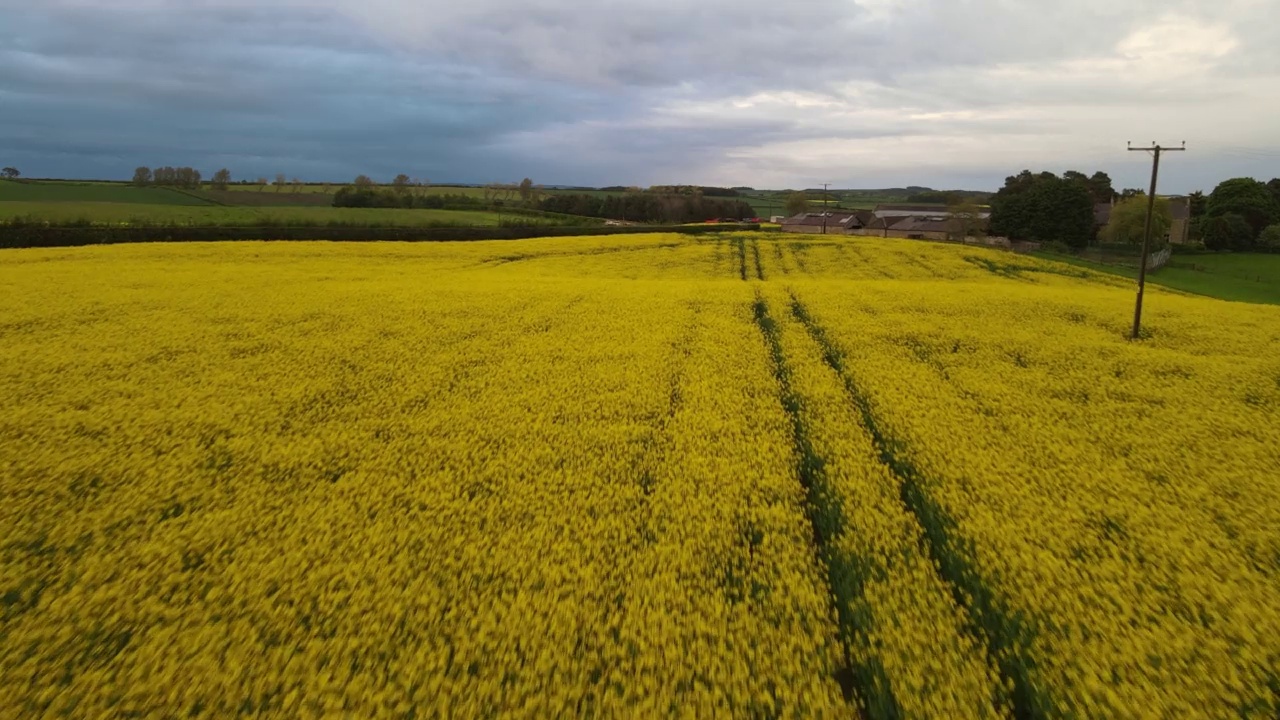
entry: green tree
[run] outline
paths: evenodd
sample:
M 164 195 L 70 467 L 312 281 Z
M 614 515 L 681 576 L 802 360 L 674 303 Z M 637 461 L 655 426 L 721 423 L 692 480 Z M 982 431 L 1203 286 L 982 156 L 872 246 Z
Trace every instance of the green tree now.
M 1253 245 L 1254 237 L 1253 230 L 1244 216 L 1236 213 L 1227 213 L 1218 215 L 1212 215 L 1205 217 L 1201 227 L 1206 248 L 1216 250 L 1247 250 Z
M 1076 183 L 1082 186 L 1089 192 L 1095 203 L 1110 203 L 1115 194 L 1110 177 L 1105 172 L 1099 171 L 1090 176 L 1073 170 L 1067 170 L 1061 178 L 1066 181 Z
M 400 194 L 404 194 L 408 192 L 410 184 L 410 177 L 406 174 L 401 173 L 395 177 L 392 182 L 392 188 L 395 193 Z
M 1113 187 L 1112 181 L 1108 174 L 1102 171 L 1096 171 L 1089 179 L 1090 188 L 1096 203 L 1109 203 L 1115 198 L 1116 193 Z
M 1102 230 L 1103 238 L 1108 242 L 1141 245 L 1143 241 L 1148 202 L 1146 195 L 1139 195 L 1121 201 L 1112 209 L 1108 225 Z M 1155 201 L 1152 216 L 1151 236 L 1152 240 L 1151 249 L 1155 250 L 1164 247 L 1172 222 L 1172 214 L 1169 201 L 1165 198 L 1157 197 Z
M 10 166 L 0 169 L 0 176 L 6 179 L 13 180 L 17 179 L 21 174 L 18 169 Z
M 1280 250 L 1280 222 L 1269 226 L 1262 231 L 1256 242 L 1256 248 L 1274 251 Z
M 1019 175 L 1007 178 L 1005 186 L 991 199 L 991 233 L 1015 240 L 1044 241 L 1060 241 L 1075 247 L 1086 247 L 1094 234 L 1093 196 L 1082 183 L 1062 179 L 1049 172 L 1032 175 L 1028 170 Z
M 1206 206 L 1207 215 L 1214 217 L 1235 214 L 1242 216 L 1251 228 L 1251 240 L 1256 237 L 1264 228 L 1280 219 L 1280 208 L 1275 197 L 1266 185 L 1252 178 L 1233 178 L 1220 183 L 1209 196 Z
M 806 194 L 802 192 L 798 192 L 790 194 L 785 203 L 785 210 L 788 216 L 795 216 L 807 212 L 809 208 L 809 200 Z
M 1089 189 L 1092 191 L 1088 176 L 1077 171 L 1069 170 L 1064 172 L 1061 179 L 1070 182 L 1078 183 Z
M 212 189 L 226 191 L 231 181 L 231 174 L 228 169 L 224 168 L 216 172 L 211 179 Z
M 530 203 L 533 198 L 535 190 L 532 180 L 526 176 L 520 183 L 518 187 L 518 191 L 522 201 L 527 204 Z
M 370 177 L 362 174 L 357 176 L 354 181 L 354 186 L 358 189 L 373 189 L 376 185 Z
M 132 184 L 139 187 L 144 187 L 152 182 L 152 170 L 148 167 L 143 166 L 136 168 L 132 181 Z

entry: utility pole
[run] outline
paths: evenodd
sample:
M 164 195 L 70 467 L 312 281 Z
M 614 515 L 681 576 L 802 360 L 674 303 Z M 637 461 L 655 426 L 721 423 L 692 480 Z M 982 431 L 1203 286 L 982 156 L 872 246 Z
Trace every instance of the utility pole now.
M 823 183 L 824 190 L 823 199 L 823 229 L 822 234 L 827 234 L 827 219 L 828 215 L 827 210 L 827 199 L 828 195 L 827 190 L 830 183 Z
M 1138 339 L 1140 334 L 1142 309 L 1152 223 L 1160 159 L 1162 152 L 1185 151 L 1185 140 L 1179 148 L 1164 148 L 1153 141 L 1151 147 L 1145 147 L 1135 148 L 1128 144 L 1128 151 L 1153 152 L 1153 163 L 1150 187 L 1148 195 L 1148 205 L 1144 229 L 1144 237 L 1141 256 L 1133 327 L 1131 339 Z

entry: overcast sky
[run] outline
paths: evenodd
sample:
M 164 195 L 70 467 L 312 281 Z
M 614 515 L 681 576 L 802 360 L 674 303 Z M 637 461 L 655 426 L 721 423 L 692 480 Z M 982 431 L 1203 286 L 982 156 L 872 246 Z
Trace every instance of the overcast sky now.
M 1162 168 L 1162 192 L 1206 190 L 1229 176 L 1280 177 L 1280 34 L 1274 0 L 587 0 L 0 0 L 0 161 L 33 176 L 128 178 L 136 165 L 192 165 L 208 174 L 225 165 L 238 178 L 284 173 L 310 180 L 346 181 L 361 171 L 383 181 L 400 172 L 442 183 L 514 181 L 527 176 L 542 184 L 698 184 L 767 187 L 880 187 L 908 185 L 994 189 L 1020 169 L 1108 171 L 1118 188 L 1148 183 L 1149 156 L 1125 151 L 1125 143 L 1187 143 L 1188 153 L 1169 156 Z

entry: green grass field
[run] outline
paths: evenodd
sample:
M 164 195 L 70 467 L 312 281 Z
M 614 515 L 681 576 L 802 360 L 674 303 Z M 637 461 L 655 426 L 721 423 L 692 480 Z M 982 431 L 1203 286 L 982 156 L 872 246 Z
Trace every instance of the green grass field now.
M 278 190 L 275 186 L 242 185 L 234 184 L 228 186 L 227 191 L 260 194 L 267 196 L 275 194 L 295 194 L 300 193 L 313 194 L 332 194 L 347 184 L 344 183 L 332 183 L 328 184 L 308 184 L 301 186 L 286 186 Z M 484 197 L 485 192 L 484 188 L 455 186 L 443 186 L 430 185 L 424 188 L 412 187 L 412 193 L 420 195 L 464 195 L 470 197 Z M 390 183 L 378 185 L 383 188 L 391 187 Z M 205 188 L 210 187 L 206 183 Z
M 129 204 L 194 206 L 224 204 L 260 207 L 313 206 L 321 203 L 319 197 L 332 194 L 342 187 L 343 183 L 294 185 L 281 187 L 231 184 L 225 192 L 211 192 L 207 183 L 198 191 L 192 192 L 167 188 L 138 188 L 122 182 L 88 181 L 82 182 L 62 181 L 10 182 L 0 181 L 0 202 L 125 203 Z M 767 218 L 774 215 L 785 215 L 785 203 L 789 193 L 781 191 L 750 191 L 737 198 L 751 205 L 756 216 Z M 828 207 L 832 209 L 868 209 L 893 198 L 833 193 L 834 200 Z M 476 198 L 485 198 L 487 189 L 481 187 L 432 185 L 424 188 L 413 188 L 414 194 L 439 195 L 460 195 Z M 566 189 L 544 189 L 545 194 L 584 194 L 594 196 L 611 196 L 625 194 L 617 191 Z M 815 211 L 823 209 L 821 202 L 813 201 L 810 208 Z
M 1239 254 L 1175 256 L 1167 266 L 1146 276 L 1149 282 L 1176 290 L 1233 301 L 1272 304 L 1280 304 L 1280 255 L 1243 253 Z M 1137 268 L 1120 265 L 1104 264 L 1051 253 L 1036 253 L 1045 258 L 1135 279 L 1137 278 Z
M 212 226 L 255 226 L 265 224 L 322 226 L 331 224 L 381 226 L 425 227 L 430 226 L 495 226 L 499 224 L 499 215 L 491 212 L 412 209 L 382 209 L 315 207 L 242 207 L 151 205 L 109 202 L 22 202 L 0 201 L 0 222 L 8 222 L 18 218 L 56 224 L 85 222 L 104 225 L 123 225 L 164 224 Z M 529 218 L 530 223 L 539 219 Z
M 166 188 L 140 188 L 121 183 L 23 182 L 0 181 L 0 202 L 73 203 L 106 203 L 187 206 L 202 206 L 210 203 L 184 193 Z

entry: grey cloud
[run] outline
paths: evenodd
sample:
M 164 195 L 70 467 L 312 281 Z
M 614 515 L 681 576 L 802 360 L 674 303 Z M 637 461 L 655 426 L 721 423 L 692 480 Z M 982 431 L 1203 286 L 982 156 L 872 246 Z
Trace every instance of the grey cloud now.
M 1264 175 L 1280 140 L 1273 122 L 1280 53 L 1261 14 L 1269 0 L 1079 0 L 1072 2 L 981 0 L 802 0 L 786 3 L 751 0 L 523 0 L 471 0 L 460 4 L 409 0 L 0 0 L 0 156 L 20 159 L 29 173 L 127 175 L 138 162 L 232 166 L 239 176 L 286 172 L 318 179 L 344 179 L 358 172 L 423 174 L 439 180 L 484 181 L 532 176 L 546 183 L 685 182 L 806 185 L 824 179 L 872 184 L 995 184 L 1023 167 L 1112 169 L 1122 184 L 1142 173 L 1132 158 L 1110 160 L 1123 139 L 1162 132 L 1203 144 L 1205 156 L 1170 172 L 1171 181 L 1199 187 L 1244 170 Z M 1132 62 L 1123 46 L 1138 31 L 1166 18 L 1176 23 L 1155 44 L 1187 45 L 1190 60 Z M 1232 51 L 1197 60 L 1196 37 L 1218 32 Z M 1215 134 L 1229 135 L 1244 153 L 1214 147 Z

